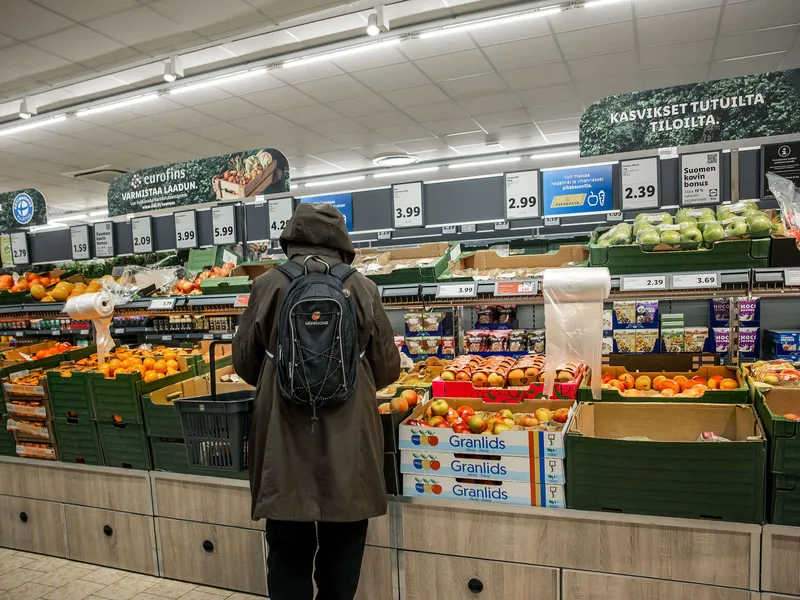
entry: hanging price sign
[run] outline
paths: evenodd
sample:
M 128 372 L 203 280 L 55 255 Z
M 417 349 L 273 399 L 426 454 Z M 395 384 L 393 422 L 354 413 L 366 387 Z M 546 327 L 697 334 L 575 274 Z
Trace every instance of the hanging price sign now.
M 506 220 L 533 218 L 540 217 L 539 186 L 539 170 L 505 173 L 505 200 Z
M 176 244 L 176 249 L 196 248 L 198 245 L 198 241 L 196 219 L 196 211 L 191 210 L 174 213 Z
M 94 227 L 95 253 L 95 258 L 111 258 L 115 256 L 114 243 L 113 222 L 105 222 L 95 223 Z
M 70 226 L 71 247 L 72 257 L 72 261 L 87 260 L 91 258 L 89 244 L 89 226 L 87 225 Z
M 131 218 L 131 225 L 133 245 L 133 254 L 144 253 L 153 253 L 152 221 L 150 216 Z
M 293 198 L 289 197 L 285 197 L 268 201 L 269 229 L 270 239 L 278 239 L 292 216 L 293 204 Z
M 392 186 L 394 228 L 422 227 L 424 225 L 423 216 L 423 186 L 422 182 L 414 182 L 412 183 L 396 184 Z
M 439 284 L 436 297 L 441 298 L 453 299 L 460 298 L 473 298 L 477 296 L 478 282 L 463 282 L 461 283 L 457 283 Z
M 30 263 L 30 259 L 27 235 L 25 232 L 16 232 L 10 234 L 10 240 L 13 264 L 16 265 L 25 265 Z
M 659 207 L 659 199 L 658 158 L 646 158 L 624 161 L 620 162 L 622 195 L 622 206 L 624 210 L 655 208 Z
M 721 279 L 719 273 L 692 273 L 688 274 L 673 274 L 671 285 L 672 289 L 712 289 L 721 287 Z
M 235 225 L 236 225 L 235 208 L 234 204 L 224 204 L 226 205 L 215 206 L 212 210 L 213 242 L 215 246 L 222 245 L 235 244 L 236 240 Z

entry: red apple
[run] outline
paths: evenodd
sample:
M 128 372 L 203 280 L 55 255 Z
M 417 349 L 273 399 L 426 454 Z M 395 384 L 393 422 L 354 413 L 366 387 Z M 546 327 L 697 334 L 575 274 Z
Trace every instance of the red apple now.
M 398 397 L 392 399 L 390 403 L 390 408 L 392 412 L 405 412 L 409 410 L 408 403 L 402 397 Z
M 462 419 L 466 419 L 475 414 L 473 408 L 466 406 L 461 406 L 456 409 L 456 411 Z
M 477 415 L 471 415 L 467 421 L 467 424 L 471 432 L 477 434 L 484 432 L 487 428 L 487 422 L 481 417 Z

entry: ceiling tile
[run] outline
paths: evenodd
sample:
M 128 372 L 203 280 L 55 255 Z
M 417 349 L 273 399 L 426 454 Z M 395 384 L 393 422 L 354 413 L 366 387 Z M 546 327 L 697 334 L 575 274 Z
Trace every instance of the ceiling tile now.
M 328 16 L 328 18 L 319 20 L 313 20 L 304 24 L 293 26 L 291 30 L 292 35 L 306 42 L 310 42 L 320 38 L 345 34 L 346 32 L 358 30 L 363 31 L 366 24 L 362 18 L 357 14 L 351 14 L 336 16 Z
M 405 108 L 404 112 L 418 122 L 428 122 L 428 121 L 449 119 L 464 116 L 466 115 L 466 111 L 453 102 L 436 104 Z
M 311 154 L 313 157 L 325 162 L 336 165 L 338 165 L 343 162 L 350 161 L 361 161 L 364 157 L 350 150 L 338 150 L 331 152 L 324 152 Z
M 404 109 L 408 107 L 449 101 L 450 99 L 438 86 L 431 84 L 407 87 L 406 88 L 393 90 L 383 94 L 381 96 L 399 108 Z
M 459 148 L 466 146 L 480 145 L 486 148 L 486 136 L 485 132 L 478 130 L 480 131 L 456 135 L 449 135 L 444 138 L 444 140 L 450 147 Z
M 728 4 L 725 8 L 720 26 L 720 35 L 800 23 L 800 4 L 794 0 L 750 0 L 746 2 Z
M 263 26 L 273 24 L 252 7 L 239 0 L 227 0 L 223 3 L 213 0 L 159 0 L 148 4 L 149 8 L 182 25 L 189 29 L 196 30 L 202 34 L 207 33 L 202 30 L 217 24 L 215 31 L 226 31 L 240 25 L 242 18 L 249 19 L 254 29 L 259 25 L 259 20 L 264 20 Z
M 578 101 L 581 97 L 575 85 L 571 83 L 567 84 L 542 88 L 534 90 L 520 91 L 516 94 L 519 99 L 525 107 L 543 106 L 563 102 L 569 102 Z
M 569 82 L 571 78 L 566 66 L 564 62 L 559 62 L 520 69 L 502 72 L 501 75 L 511 89 L 518 90 L 524 90 L 541 87 L 548 87 Z
M 139 7 L 95 20 L 87 24 L 90 28 L 127 45 L 135 45 L 156 40 L 174 38 L 178 34 L 186 33 L 188 29 L 145 7 Z
M 196 107 L 197 111 L 211 116 L 221 120 L 241 119 L 251 117 L 255 117 L 265 112 L 263 109 L 247 101 L 237 97 L 228 98 L 202 104 Z
M 297 84 L 293 87 L 320 102 L 328 103 L 327 102 L 369 94 L 370 90 L 351 76 L 346 74 L 342 74 Z
M 367 131 L 367 129 L 353 120 L 341 118 L 333 120 L 314 123 L 308 123 L 308 128 L 326 137 L 332 137 Z
M 363 117 L 358 117 L 354 120 L 368 129 L 373 130 L 384 128 L 401 126 L 414 124 L 414 120 L 406 114 L 397 110 L 393 110 L 385 113 L 380 113 Z
M 299 124 L 305 124 L 335 119 L 341 116 L 327 106 L 320 104 L 296 108 L 277 112 L 279 115 L 289 120 Z
M 308 154 L 312 154 L 317 156 L 321 153 L 344 150 L 344 146 L 332 140 L 321 138 L 321 139 L 305 141 L 296 144 L 298 151 Z
M 548 136 L 551 134 L 558 134 L 567 132 L 578 131 L 580 123 L 580 118 L 572 118 L 550 121 L 544 121 L 536 123 L 542 133 Z
M 575 80 L 580 80 L 593 79 L 601 77 L 636 72 L 638 69 L 638 57 L 636 51 L 627 51 L 617 53 L 601 55 L 568 61 L 569 70 Z
M 574 101 L 572 102 L 562 102 L 555 104 L 531 107 L 527 111 L 533 120 L 537 121 L 546 121 L 579 117 L 583 114 L 584 110 L 581 102 Z
M 711 58 L 712 51 L 714 47 L 714 38 L 702 40 L 690 41 L 662 46 L 650 46 L 639 49 L 640 68 L 647 70 L 701 63 L 708 63 Z
M 297 126 L 292 122 L 275 114 L 261 114 L 254 118 L 249 118 L 233 121 L 230 123 L 244 130 L 249 134 L 257 133 L 269 135 L 272 131 L 295 128 Z
M 476 131 L 482 128 L 474 119 L 467 117 L 455 118 L 457 119 L 440 120 L 424 123 L 422 125 L 435 135 L 451 135 L 455 133 L 460 133 Z
M 706 80 L 709 68 L 708 64 L 699 64 L 647 71 L 643 71 L 639 76 L 643 89 L 654 89 L 679 85 L 701 82 Z
M 333 60 L 334 64 L 346 72 L 351 72 L 380 67 L 392 64 L 406 62 L 406 57 L 400 52 L 396 46 L 379 47 L 368 52 L 356 55 L 342 56 Z
M 370 94 L 341 100 L 329 102 L 328 106 L 340 113 L 348 117 L 356 117 L 367 116 L 393 110 L 394 106 L 376 94 Z
M 321 78 L 334 76 L 342 73 L 343 71 L 329 61 L 319 61 L 321 62 L 312 63 L 293 68 L 282 68 L 269 72 L 279 79 L 290 84 L 294 84 Z
M 1 50 L 0 51 L 0 65 L 6 66 L 10 69 L 19 74 L 31 74 L 46 75 L 46 72 L 70 65 L 69 62 L 55 55 L 45 52 L 27 44 L 20 44 Z M 0 24 L 4 19 L 0 18 Z
M 551 31 L 547 19 L 538 18 L 540 19 L 514 21 L 493 27 L 489 27 L 472 31 L 469 35 L 481 46 L 484 46 L 551 34 Z
M 278 149 L 282 145 L 288 145 L 314 139 L 318 139 L 322 136 L 314 132 L 302 127 L 296 127 L 289 129 L 281 129 L 273 131 L 270 135 L 270 143 L 275 143 Z M 262 138 L 262 146 L 264 141 Z
M 152 115 L 152 119 L 178 128 L 191 129 L 211 124 L 218 121 L 209 115 L 201 113 L 191 108 L 182 108 L 177 110 L 162 114 L 156 114 Z
M 507 91 L 507 86 L 503 79 L 493 72 L 492 74 L 480 75 L 443 82 L 439 85 L 445 93 L 458 100 L 479 96 Z
M 485 47 L 483 51 L 497 70 L 506 70 L 559 61 L 563 58 L 553 36 L 542 36 L 513 42 Z
M 432 80 L 436 82 L 495 72 L 492 66 L 486 59 L 480 50 L 475 49 L 466 51 L 418 60 L 415 61 L 416 66 Z
M 301 93 L 295 89 L 287 86 L 266 91 L 243 95 L 242 99 L 272 112 L 316 104 L 315 100 Z
M 528 113 L 523 108 L 515 110 L 484 115 L 476 119 L 481 126 L 490 133 L 495 132 L 504 127 L 528 124 L 532 124 L 532 121 Z
M 133 140 L 137 138 L 129 134 L 106 127 L 93 127 L 93 128 L 75 132 L 71 134 L 71 137 L 77 138 L 91 142 L 96 146 L 101 144 L 106 145 L 112 145 L 121 144 L 127 141 Z
M 709 73 L 709 79 L 713 80 L 768 72 L 776 70 L 782 61 L 783 54 L 775 54 L 765 56 L 741 59 L 721 61 L 712 63 L 711 69 Z
M 37 3 L 42 6 L 78 22 L 82 22 L 94 18 L 123 11 L 126 9 L 137 6 L 137 0 L 37 0 Z
M 218 87 L 223 90 L 235 95 L 240 95 L 253 93 L 283 87 L 285 83 L 270 74 L 262 73 L 261 74 L 227 82 L 221 83 Z
M 784 51 L 792 47 L 800 32 L 800 26 L 786 26 L 772 29 L 725 36 L 718 38 L 714 50 L 713 60 L 721 60 L 729 58 L 742 57 L 779 51 Z
M 108 129 L 121 132 L 139 138 L 147 138 L 174 132 L 178 130 L 167 122 L 146 117 L 138 118 L 108 125 Z
M 156 99 L 126 107 L 126 111 L 136 115 L 142 116 L 165 115 L 172 111 L 181 110 L 185 108 L 181 105 L 172 101 L 169 96 L 161 96 Z
M 512 93 L 508 92 L 507 93 L 495 94 L 465 99 L 459 101 L 459 105 L 470 114 L 474 116 L 499 111 L 509 110 L 518 108 L 522 106 L 517 96 Z
M 332 139 L 346 147 L 353 148 L 368 146 L 384 145 L 388 141 L 376 132 L 367 131 L 367 132 L 333 137 Z
M 192 151 L 198 145 L 208 142 L 208 140 L 188 131 L 178 131 L 151 137 L 150 141 L 163 144 L 172 147 Z
M 431 132 L 421 126 L 413 125 L 404 126 L 378 130 L 379 135 L 392 142 L 399 143 L 405 141 L 427 138 L 431 136 Z
M 232 97 L 229 93 L 217 87 L 211 86 L 193 90 L 178 94 L 170 95 L 170 100 L 176 103 L 186 106 L 198 106 L 202 104 Z
M 594 27 L 600 25 L 632 20 L 633 14 L 630 0 L 623 0 L 618 4 L 607 5 L 595 8 L 579 8 L 563 11 L 547 18 L 555 32 L 561 32 Z
M 670 0 L 666 2 L 658 1 L 654 2 L 646 0 L 636 2 L 635 10 L 637 18 L 684 11 L 715 6 L 719 6 L 723 4 L 723 0 Z
M 123 45 L 103 35 L 82 26 L 75 26 L 52 34 L 34 39 L 30 43 L 40 49 L 74 62 L 79 62 L 116 51 L 123 48 Z
M 647 18 L 637 19 L 637 32 L 639 41 L 642 46 L 661 45 L 690 40 L 703 39 L 713 36 L 718 24 L 721 10 L 718 6 L 705 9 L 671 14 Z
M 597 55 L 631 49 L 635 48 L 634 32 L 632 22 L 629 21 L 558 34 L 557 39 L 565 58 L 570 59 Z
M 281 30 L 264 34 L 251 36 L 238 40 L 224 43 L 223 48 L 234 55 L 239 56 L 245 56 L 252 53 L 261 52 L 271 49 L 280 48 L 288 52 L 301 49 L 302 44 L 288 34 L 287 31 Z
M 446 36 L 410 40 L 401 44 L 397 47 L 404 55 L 413 60 L 468 50 L 476 48 L 476 44 L 468 33 L 457 33 Z
M 0 32 L 18 40 L 27 40 L 39 37 L 70 26 L 71 22 L 53 12 L 26 0 L 2 0 L 2 18 L 0 18 Z
M 415 140 L 411 140 L 399 143 L 398 146 L 404 151 L 410 153 L 424 153 L 432 151 L 445 149 L 448 146 L 438 138 L 433 137 Z
M 430 83 L 423 73 L 413 65 L 409 63 L 401 63 L 403 64 L 391 65 L 375 69 L 364 70 L 353 74 L 353 76 L 375 92 L 382 92 Z
M 593 80 L 579 81 L 576 85 L 583 99 L 592 102 L 606 96 L 642 90 L 642 86 L 637 75 L 631 74 L 615 77 L 601 78 Z
M 579 131 L 574 131 L 572 132 L 563 133 L 555 134 L 547 134 L 547 141 L 551 144 L 558 144 L 577 143 L 579 140 Z M 566 165 L 567 161 L 564 161 Z
M 245 136 L 250 132 L 246 129 L 229 123 L 220 122 L 191 129 L 192 132 L 207 139 L 214 140 L 224 141 Z M 244 119 L 244 122 L 250 124 L 250 119 Z
M 781 64 L 781 69 L 795 69 L 800 68 L 800 49 L 795 49 L 786 53 L 783 60 Z

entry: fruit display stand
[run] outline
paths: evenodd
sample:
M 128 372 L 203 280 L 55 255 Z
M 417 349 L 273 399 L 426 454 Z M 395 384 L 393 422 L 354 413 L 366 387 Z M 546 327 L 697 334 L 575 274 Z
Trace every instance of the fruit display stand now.
M 757 523 L 763 523 L 766 455 L 766 437 L 752 405 L 714 404 L 682 404 L 679 408 L 669 403 L 602 403 L 580 403 L 566 436 L 567 458 L 568 504 L 571 508 Z M 712 433 L 729 441 L 700 440 L 707 433 Z
M 426 283 L 434 283 L 447 267 L 449 262 L 456 259 L 461 248 L 457 245 L 452 247 L 448 244 L 443 242 L 423 244 L 417 247 L 386 250 L 371 248 L 360 248 L 356 250 L 356 257 L 352 265 L 364 269 L 364 274 L 379 285 Z
M 515 279 L 529 279 L 541 275 L 544 269 L 566 267 L 585 264 L 589 257 L 588 253 L 582 246 L 574 245 L 565 245 L 554 251 L 543 254 L 527 254 L 511 256 L 504 256 L 493 250 L 479 250 L 471 253 L 463 252 L 448 265 L 448 269 L 438 277 L 440 281 L 465 281 L 485 278 L 494 273 L 505 272 L 508 279 L 513 272 Z

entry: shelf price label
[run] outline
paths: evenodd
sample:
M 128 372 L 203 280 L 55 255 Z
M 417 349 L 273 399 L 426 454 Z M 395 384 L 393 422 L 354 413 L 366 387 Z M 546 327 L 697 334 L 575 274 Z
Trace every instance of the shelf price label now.
M 392 186 L 393 210 L 393 218 L 394 228 L 422 227 L 424 225 L 423 214 L 423 186 L 422 182 L 411 182 L 413 183 L 396 184 Z
M 167 298 L 156 298 L 152 299 L 149 306 L 149 310 L 166 310 L 174 308 L 176 300 L 175 298 L 165 297 Z
M 214 246 L 236 244 L 236 230 L 235 204 L 226 204 L 224 205 L 215 206 L 212 210 L 213 242 Z
M 499 281 L 495 283 L 495 296 L 523 296 L 536 295 L 538 290 L 538 281 L 534 280 L 527 280 L 525 281 Z
M 721 287 L 721 278 L 719 273 L 692 273 L 688 274 L 672 274 L 671 289 L 715 289 Z
M 545 217 L 544 220 L 544 226 L 559 226 L 560 224 L 560 218 L 558 217 Z
M 506 220 L 536 218 L 540 216 L 539 188 L 539 170 L 512 172 L 505 174 L 505 208 Z
M 176 244 L 176 249 L 196 248 L 198 245 L 198 241 L 196 219 L 196 211 L 194 210 L 175 212 L 174 217 Z
M 446 299 L 469 298 L 473 298 L 477 296 L 478 284 L 477 282 L 463 282 L 461 283 L 453 283 L 439 284 L 437 291 L 436 297 Z
M 468 224 L 466 225 L 462 225 L 461 228 L 461 233 L 475 233 L 478 227 L 474 224 Z
M 133 245 L 133 254 L 154 252 L 153 251 L 152 220 L 150 216 L 144 216 L 131 219 L 131 225 Z
M 494 228 L 496 231 L 501 230 L 509 230 L 510 228 L 510 223 L 507 221 L 501 221 L 503 222 L 498 222 L 494 224 Z
M 246 308 L 249 304 L 250 295 L 239 295 L 234 302 L 233 308 Z
M 91 258 L 89 244 L 89 226 L 87 225 L 70 226 L 71 247 L 72 257 L 72 261 L 87 260 Z
M 384 231 L 379 231 L 377 234 L 377 239 L 380 240 L 386 240 L 391 239 L 391 232 L 390 230 L 386 230 Z
M 456 229 L 457 229 L 455 225 L 447 225 L 442 227 L 442 235 L 452 235 L 456 234 Z
M 621 222 L 623 219 L 623 215 L 622 211 L 613 211 L 608 213 L 606 218 L 607 222 Z
M 26 232 L 17 232 L 9 234 L 13 265 L 25 265 L 30 263 L 30 258 L 28 244 L 28 238 Z
M 658 157 L 621 161 L 621 167 L 622 206 L 624 210 L 655 208 L 659 207 L 659 194 Z
M 636 291 L 663 290 L 667 290 L 667 275 L 660 275 L 636 276 L 625 276 L 620 279 L 620 289 L 623 291 Z
M 95 223 L 93 229 L 94 229 L 95 253 L 95 258 L 111 258 L 115 256 L 114 243 L 113 222 L 105 222 Z
M 279 239 L 287 224 L 291 218 L 293 210 L 293 197 L 284 197 L 268 201 L 268 223 L 270 239 Z
M 800 286 L 800 269 L 796 268 L 784 269 L 784 285 L 793 287 Z

